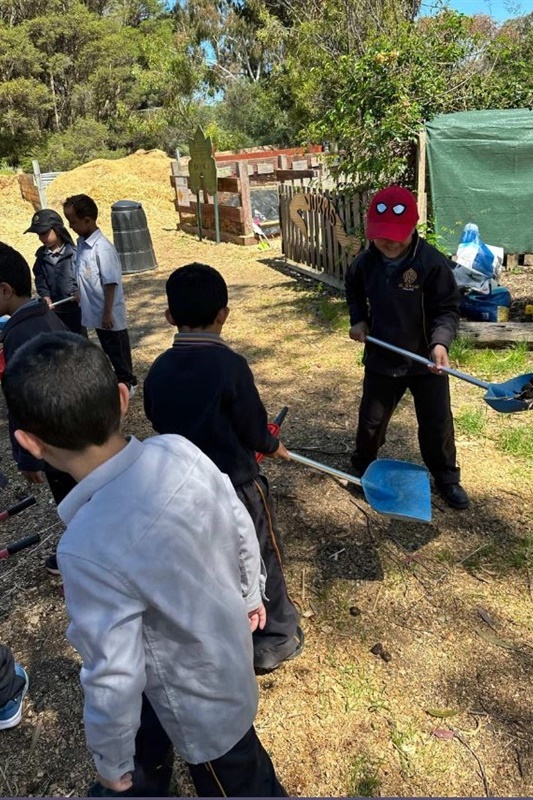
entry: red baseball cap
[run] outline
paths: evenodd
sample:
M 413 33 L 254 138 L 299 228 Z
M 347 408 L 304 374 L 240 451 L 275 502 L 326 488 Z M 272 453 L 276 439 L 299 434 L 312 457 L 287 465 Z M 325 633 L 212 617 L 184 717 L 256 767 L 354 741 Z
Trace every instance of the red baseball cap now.
M 391 186 L 377 192 L 372 199 L 367 214 L 366 236 L 370 240 L 378 238 L 399 242 L 406 240 L 415 228 L 419 217 L 416 198 L 408 189 L 398 186 Z

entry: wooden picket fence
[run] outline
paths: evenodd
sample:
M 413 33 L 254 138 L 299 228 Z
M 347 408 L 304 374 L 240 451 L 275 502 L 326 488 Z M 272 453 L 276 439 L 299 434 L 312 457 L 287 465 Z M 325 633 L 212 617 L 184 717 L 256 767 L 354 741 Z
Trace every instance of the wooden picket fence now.
M 336 286 L 342 286 L 348 266 L 361 248 L 360 234 L 363 229 L 363 218 L 365 207 L 365 198 L 359 194 L 343 194 L 306 187 L 283 185 L 279 186 L 280 221 L 282 240 L 282 251 L 287 259 L 298 264 L 315 277 Z

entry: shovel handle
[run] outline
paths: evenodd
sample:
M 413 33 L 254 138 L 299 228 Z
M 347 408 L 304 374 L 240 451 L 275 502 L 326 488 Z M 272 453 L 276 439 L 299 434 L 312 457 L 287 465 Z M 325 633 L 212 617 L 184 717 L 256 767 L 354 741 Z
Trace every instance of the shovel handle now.
M 18 552 L 40 542 L 41 538 L 39 534 L 32 534 L 7 546 L 5 549 L 0 550 L 0 559 L 5 559 Z
M 429 368 L 433 368 L 437 365 L 429 359 L 373 337 L 367 334 L 365 341 L 389 350 L 424 365 Z M 486 390 L 490 389 L 490 384 L 486 382 L 473 377 L 467 374 L 449 367 L 442 366 L 437 369 L 442 372 L 477 386 Z
M 67 303 L 75 302 L 73 298 L 72 297 L 68 297 L 61 300 L 55 302 L 51 304 L 50 308 L 56 308 L 63 305 Z
M 313 460 L 305 456 L 303 456 L 292 451 L 289 451 L 290 459 L 301 464 L 325 473 L 340 479 L 345 480 L 358 486 L 362 486 L 362 481 L 354 476 L 350 474 Z
M 16 504 L 13 505 L 4 511 L 0 513 L 0 521 L 3 521 L 10 517 L 19 513 L 37 503 L 35 496 L 28 496 Z

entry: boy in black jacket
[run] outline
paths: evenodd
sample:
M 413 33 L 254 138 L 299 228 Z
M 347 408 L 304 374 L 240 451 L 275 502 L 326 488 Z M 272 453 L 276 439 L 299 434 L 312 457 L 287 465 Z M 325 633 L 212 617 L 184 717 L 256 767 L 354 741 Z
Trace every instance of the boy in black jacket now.
M 380 447 L 384 444 L 387 427 L 393 412 L 407 388 L 413 396 L 418 424 L 419 445 L 424 462 L 433 476 L 436 488 L 448 505 L 456 509 L 468 508 L 469 498 L 460 483 L 460 472 L 457 465 L 448 377 L 438 370 L 442 366 L 449 366 L 448 349 L 457 332 L 459 317 L 459 294 L 449 260 L 416 233 L 418 211 L 415 197 L 408 189 L 392 186 L 377 193 L 372 199 L 367 216 L 367 237 L 371 242 L 369 248 L 356 257 L 346 274 L 346 295 L 350 316 L 350 338 L 364 343 L 368 334 L 433 360 L 436 366 L 434 371 L 370 343 L 366 344 L 364 356 L 365 372 L 356 441 L 356 449 L 351 458 L 354 471 L 360 476 L 377 457 Z
M 38 248 L 33 269 L 37 294 L 50 304 L 72 298 L 71 302 L 63 304 L 54 309 L 56 314 L 72 332 L 87 335 L 81 323 L 81 309 L 77 300 L 78 290 L 75 275 L 75 265 L 76 249 L 74 243 L 59 214 L 51 209 L 41 209 L 34 214 L 31 225 L 24 233 L 32 232 L 38 234 L 42 246 Z
M 40 333 L 67 331 L 68 329 L 42 298 L 31 299 L 31 275 L 29 266 L 21 254 L 9 246 L 0 242 L 0 316 L 9 314 L 10 318 L 0 332 L 0 343 L 2 347 L 4 363 L 8 364 L 13 355 L 19 347 Z M 36 459 L 27 451 L 19 445 L 14 436 L 15 422 L 8 416 L 9 428 L 13 457 L 22 475 L 31 483 L 43 483 L 47 481 L 56 503 L 59 504 L 76 483 L 69 474 L 59 471 L 42 461 Z M 51 574 L 59 574 L 56 558 L 52 554 L 45 563 L 46 567 Z
M 256 451 L 272 457 L 289 458 L 284 445 L 268 431 L 266 412 L 255 385 L 252 373 L 245 359 L 230 349 L 219 336 L 229 313 L 227 285 L 220 273 L 207 265 L 192 263 L 174 271 L 166 283 L 168 303 L 167 322 L 178 327 L 173 346 L 159 357 L 149 370 L 144 386 L 145 413 L 157 432 L 180 434 L 189 439 L 208 455 L 221 471 L 228 475 L 254 523 L 267 573 L 266 593 L 267 622 L 264 629 L 254 633 L 254 665 L 257 671 L 269 671 L 299 654 L 303 646 L 303 634 L 298 625 L 299 615 L 288 595 L 282 569 L 281 548 L 266 478 L 260 474 L 255 457 Z

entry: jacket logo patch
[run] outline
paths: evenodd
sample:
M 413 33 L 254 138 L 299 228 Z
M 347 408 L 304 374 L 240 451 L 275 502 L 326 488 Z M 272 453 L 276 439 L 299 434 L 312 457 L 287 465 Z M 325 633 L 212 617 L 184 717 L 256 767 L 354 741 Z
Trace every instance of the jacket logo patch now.
M 410 268 L 404 272 L 402 276 L 402 279 L 399 285 L 399 288 L 404 290 L 411 291 L 419 288 L 419 284 L 417 283 L 418 275 L 416 271 L 412 268 Z

